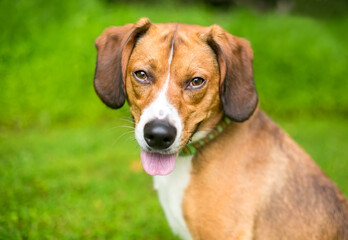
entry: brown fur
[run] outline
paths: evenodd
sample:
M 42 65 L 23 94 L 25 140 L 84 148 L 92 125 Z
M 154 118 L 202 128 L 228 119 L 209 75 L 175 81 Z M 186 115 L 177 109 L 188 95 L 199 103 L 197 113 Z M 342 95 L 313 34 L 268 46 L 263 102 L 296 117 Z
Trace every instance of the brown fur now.
M 95 85 L 97 93 L 108 106 L 115 108 L 121 107 L 126 96 L 136 125 L 143 111 L 157 95 L 164 83 L 168 73 L 168 59 L 171 46 L 174 42 L 174 53 L 171 69 L 168 96 L 170 103 L 176 107 L 182 120 L 183 128 L 181 147 L 185 145 L 195 130 L 210 130 L 220 121 L 224 114 L 234 121 L 215 139 L 200 149 L 193 159 L 191 179 L 183 200 L 184 217 L 193 239 L 304 239 L 348 239 L 348 203 L 337 187 L 322 172 L 308 155 L 284 132 L 257 107 L 257 96 L 253 80 L 252 64 L 253 54 L 249 44 L 246 40 L 231 35 L 218 26 L 204 27 L 174 23 L 164 24 L 151 24 L 148 19 L 141 19 L 136 24 L 107 29 L 96 41 L 98 52 Z M 208 80 L 205 86 L 195 91 L 185 91 L 185 83 L 198 75 Z M 146 70 L 151 80 L 151 84 L 145 85 L 136 81 L 131 74 L 138 70 Z
M 192 26 L 172 24 L 159 24 L 151 27 L 143 37 L 139 39 L 128 62 L 126 82 L 126 87 L 130 108 L 136 123 L 138 122 L 142 112 L 151 102 L 155 98 L 162 87 L 168 74 L 168 61 L 171 44 L 174 40 L 174 55 L 171 67 L 171 80 L 169 86 L 168 97 L 170 101 L 178 110 L 183 122 L 184 130 L 181 145 L 184 146 L 192 135 L 198 124 L 200 123 L 200 130 L 209 129 L 216 125 L 223 115 L 221 103 L 219 97 L 219 71 L 217 61 L 213 51 L 206 42 L 206 36 L 200 32 L 207 32 L 208 28 L 196 27 L 196 31 L 192 31 Z M 197 72 L 205 78 L 210 80 L 205 87 L 194 92 L 190 91 L 182 91 L 187 81 L 194 77 Z M 151 74 L 153 84 L 146 86 L 138 83 L 132 76 L 132 72 L 138 69 L 144 69 Z
M 322 172 L 302 149 L 261 111 L 257 110 L 251 119 L 241 124 L 236 123 L 231 125 L 220 137 L 203 148 L 194 158 L 192 176 L 189 186 L 186 191 L 184 202 L 184 210 L 186 219 L 194 239 L 330 239 L 348 239 L 348 208 L 347 201 L 335 185 Z

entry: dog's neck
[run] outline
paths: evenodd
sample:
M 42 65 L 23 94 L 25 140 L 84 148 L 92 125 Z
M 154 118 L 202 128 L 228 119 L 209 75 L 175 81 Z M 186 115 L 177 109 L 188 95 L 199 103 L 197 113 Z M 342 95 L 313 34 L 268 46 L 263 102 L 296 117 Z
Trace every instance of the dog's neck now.
M 242 123 L 238 123 L 234 122 L 224 115 L 222 117 L 216 118 L 217 124 L 209 130 L 200 130 L 196 132 L 184 148 L 180 151 L 179 156 L 187 156 L 196 155 L 197 151 L 211 141 L 216 139 L 219 135 L 228 130 L 225 128 L 231 128 L 235 131 L 241 130 L 248 126 L 255 125 L 259 125 L 260 118 L 264 118 L 264 114 L 260 110 L 258 106 L 254 112 L 252 116 L 246 121 Z
M 231 123 L 231 120 L 226 116 L 224 116 L 220 121 L 215 127 L 215 128 L 205 135 L 204 137 L 197 140 L 194 139 L 193 142 L 189 142 L 181 151 L 179 154 L 181 156 L 187 156 L 194 155 L 197 151 L 198 149 L 202 147 L 206 144 L 214 139 L 223 132 L 226 127 Z M 192 141 L 192 139 L 189 140 Z

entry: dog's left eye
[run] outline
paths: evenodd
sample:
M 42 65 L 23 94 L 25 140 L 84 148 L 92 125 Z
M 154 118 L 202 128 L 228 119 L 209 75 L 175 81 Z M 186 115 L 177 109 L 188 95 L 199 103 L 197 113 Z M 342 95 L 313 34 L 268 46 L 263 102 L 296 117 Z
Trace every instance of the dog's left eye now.
M 204 79 L 200 77 L 196 77 L 192 79 L 189 83 L 187 87 L 189 89 L 197 89 L 203 86 L 205 82 L 205 79 Z
M 145 71 L 141 70 L 139 70 L 134 72 L 133 73 L 133 74 L 136 80 L 137 80 L 141 82 L 146 82 L 148 81 L 148 77 Z

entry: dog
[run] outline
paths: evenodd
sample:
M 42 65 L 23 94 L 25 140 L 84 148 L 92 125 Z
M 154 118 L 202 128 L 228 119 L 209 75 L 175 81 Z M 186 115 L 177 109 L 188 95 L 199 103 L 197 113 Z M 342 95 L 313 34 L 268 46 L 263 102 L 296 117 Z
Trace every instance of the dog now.
M 348 239 L 348 202 L 334 183 L 327 177 L 304 151 L 260 109 L 252 70 L 253 52 L 248 41 L 230 34 L 217 25 L 206 27 L 176 23 L 155 24 L 145 17 L 133 24 L 108 28 L 96 39 L 97 61 L 94 82 L 94 87 L 101 100 L 108 106 L 115 109 L 122 107 L 127 99 L 135 125 L 135 137 L 141 149 L 141 160 L 144 170 L 154 177 L 154 185 L 172 231 L 183 239 L 252 239 L 256 240 L 303 239 Z

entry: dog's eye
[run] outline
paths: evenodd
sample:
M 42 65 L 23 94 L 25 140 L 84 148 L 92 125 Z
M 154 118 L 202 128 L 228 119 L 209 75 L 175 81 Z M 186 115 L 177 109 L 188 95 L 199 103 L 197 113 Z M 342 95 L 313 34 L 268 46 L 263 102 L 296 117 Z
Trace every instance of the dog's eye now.
M 187 87 L 189 89 L 197 89 L 203 86 L 205 82 L 205 79 L 204 79 L 200 77 L 196 77 L 192 79 L 189 83 Z
M 133 74 L 136 80 L 137 80 L 141 82 L 146 82 L 148 81 L 148 77 L 145 71 L 141 70 L 139 70 L 134 72 L 133 73 Z

